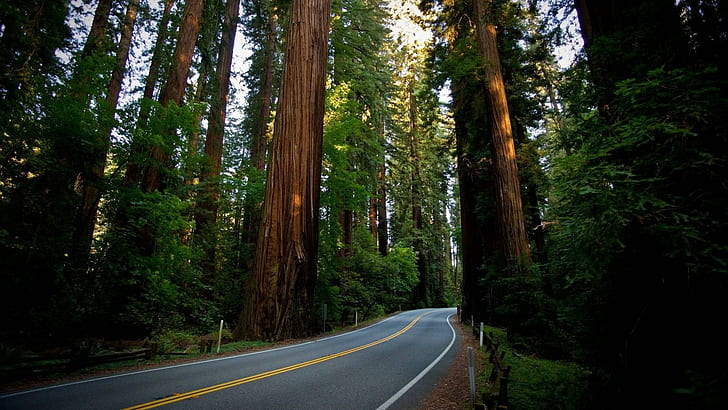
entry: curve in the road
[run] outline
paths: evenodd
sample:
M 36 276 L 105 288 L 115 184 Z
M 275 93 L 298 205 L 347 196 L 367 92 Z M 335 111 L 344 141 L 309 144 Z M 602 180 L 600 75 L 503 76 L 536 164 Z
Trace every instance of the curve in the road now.
M 390 335 L 367 344 L 350 349 L 311 360 L 280 368 L 219 384 L 183 393 L 176 394 L 165 398 L 129 407 L 123 410 L 136 410 L 149 409 L 201 396 L 207 394 L 259 380 L 313 365 L 341 357 L 384 343 L 397 337 L 411 329 L 421 318 L 433 312 L 425 312 L 414 319 L 407 325 L 398 331 Z M 449 350 L 454 342 L 455 336 L 452 341 L 436 360 L 434 361 L 408 384 L 379 408 L 382 410 L 387 408 L 428 372 L 431 368 L 435 366 Z
M 398 400 L 418 382 L 435 366 L 439 363 L 452 347 L 457 337 L 455 330 L 449 320 L 447 322 L 452 333 L 452 337 L 447 347 L 442 351 L 438 357 L 434 360 L 416 376 L 389 399 L 375 410 L 385 410 L 387 409 Z

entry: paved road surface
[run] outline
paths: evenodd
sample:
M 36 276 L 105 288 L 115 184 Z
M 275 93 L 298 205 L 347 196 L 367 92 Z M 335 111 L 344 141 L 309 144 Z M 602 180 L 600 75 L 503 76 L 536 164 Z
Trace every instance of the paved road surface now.
M 360 330 L 290 346 L 258 352 L 138 372 L 134 372 L 0 396 L 0 409 L 142 409 L 162 406 L 175 409 L 415 409 L 444 375 L 455 354 L 456 333 L 446 319 L 455 313 L 454 309 L 424 309 L 402 313 Z

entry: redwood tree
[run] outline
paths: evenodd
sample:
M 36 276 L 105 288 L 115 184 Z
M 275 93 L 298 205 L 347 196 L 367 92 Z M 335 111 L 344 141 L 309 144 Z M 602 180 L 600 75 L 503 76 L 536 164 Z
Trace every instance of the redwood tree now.
M 85 270 L 93 237 L 104 180 L 104 175 L 107 157 L 111 141 L 112 121 L 102 125 L 99 131 L 97 145 L 94 149 L 90 172 L 84 176 L 83 185 L 81 189 L 81 202 L 77 217 L 76 226 L 71 246 L 71 262 L 76 269 Z M 116 55 L 116 63 L 112 72 L 106 97 L 107 110 L 112 118 L 116 110 L 122 87 L 122 83 L 130 50 L 133 32 L 139 6 L 139 0 L 129 0 Z
M 202 12 L 205 4 L 205 0 L 188 0 L 185 4 L 183 19 L 179 31 L 173 59 L 173 65 L 166 83 L 159 98 L 159 103 L 166 108 L 171 102 L 181 106 L 183 98 L 193 54 L 200 28 Z M 144 192 L 151 192 L 163 189 L 163 168 L 169 161 L 169 152 L 162 146 L 155 144 L 150 147 L 149 156 L 153 163 L 142 168 L 141 187 Z
M 490 12 L 491 0 L 474 0 L 474 12 L 478 47 L 483 57 L 483 70 L 485 78 L 486 100 L 492 148 L 492 158 L 495 181 L 496 207 L 500 245 L 506 263 L 510 270 L 520 270 L 530 265 L 530 250 L 525 228 L 525 223 L 514 141 L 496 37 L 496 29 Z
M 217 65 L 215 83 L 217 87 L 216 93 L 211 103 L 210 112 L 208 120 L 209 124 L 205 142 L 204 160 L 202 168 L 201 179 L 203 183 L 203 190 L 198 200 L 198 209 L 196 213 L 196 220 L 197 232 L 203 234 L 205 257 L 203 267 L 208 275 L 214 271 L 215 249 L 216 244 L 214 228 L 217 219 L 218 203 L 220 197 L 219 178 L 221 170 L 224 132 L 226 113 L 230 84 L 230 76 L 240 0 L 228 0 L 226 4 L 220 50 Z
M 167 80 L 159 98 L 160 105 L 166 108 L 171 104 L 182 105 L 184 95 L 193 54 L 199 32 L 205 0 L 188 0 L 185 4 L 183 16 L 173 57 L 172 66 Z M 141 166 L 133 161 L 129 163 L 127 173 L 135 176 L 138 169 L 138 181 L 143 192 L 150 193 L 157 191 L 164 191 L 165 187 L 164 175 L 171 162 L 171 148 L 168 143 L 176 129 L 162 130 L 165 141 L 155 143 L 146 148 L 144 165 Z M 154 252 L 155 240 L 152 227 L 148 225 L 138 229 L 138 235 L 139 247 L 142 254 L 148 256 Z M 136 182 L 130 180 L 127 174 L 126 182 Z M 145 119 L 140 116 L 140 122 Z
M 265 197 L 256 253 L 255 269 L 249 277 L 243 309 L 236 335 L 249 338 L 280 339 L 307 334 L 312 316 L 312 301 L 316 281 L 321 164 L 328 38 L 331 0 L 294 0 L 292 4 L 285 63 L 275 124 L 271 156 L 266 184 Z

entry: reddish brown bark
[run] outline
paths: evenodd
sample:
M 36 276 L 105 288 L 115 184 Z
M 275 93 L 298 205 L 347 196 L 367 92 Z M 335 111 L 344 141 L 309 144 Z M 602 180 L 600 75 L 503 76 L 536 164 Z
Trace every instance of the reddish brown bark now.
M 377 213 L 378 212 L 377 205 L 377 199 L 374 195 L 369 198 L 369 202 L 368 219 L 370 232 L 375 243 L 378 239 L 378 232 L 377 227 L 378 222 Z
M 179 31 L 171 68 L 168 78 L 159 98 L 159 102 L 162 107 L 168 107 L 170 103 L 181 105 L 200 26 L 205 0 L 188 0 L 185 5 L 183 16 Z M 145 147 L 138 143 L 134 143 L 131 148 L 135 155 L 146 156 L 144 163 L 140 165 L 132 156 L 127 168 L 124 184 L 129 186 L 138 182 L 142 192 L 148 193 L 165 190 L 164 177 L 165 172 L 171 165 L 171 147 L 164 143 L 158 143 Z M 142 255 L 149 255 L 153 254 L 156 241 L 154 237 L 153 226 L 147 225 L 137 230 L 139 248 Z M 177 131 L 171 127 L 162 131 L 164 139 L 170 140 L 170 135 Z M 139 124 L 143 126 L 147 120 L 141 114 L 148 115 L 148 111 L 143 110 L 140 114 Z M 117 223 L 124 225 L 125 215 L 121 214 Z
M 251 273 L 246 290 L 245 304 L 236 334 L 255 339 L 283 339 L 308 333 L 313 311 L 313 293 L 316 281 L 321 164 L 327 54 L 331 0 L 293 0 L 285 62 L 278 108 L 275 123 L 271 159 L 269 165 L 261 227 L 256 252 L 255 270 Z
M 531 264 L 529 244 L 525 229 L 525 219 L 523 211 L 519 176 L 511 124 L 496 38 L 496 27 L 491 21 L 490 10 L 491 0 L 474 0 L 474 9 L 476 24 L 477 43 L 484 60 L 484 70 L 486 86 L 486 102 L 492 147 L 492 157 L 495 181 L 496 207 L 501 248 L 506 262 L 511 270 L 519 271 Z

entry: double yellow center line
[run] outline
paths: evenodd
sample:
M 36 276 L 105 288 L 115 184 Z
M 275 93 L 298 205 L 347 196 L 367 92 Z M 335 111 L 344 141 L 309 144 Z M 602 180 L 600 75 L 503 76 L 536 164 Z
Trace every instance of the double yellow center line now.
M 248 383 L 320 363 L 344 356 L 375 346 L 393 339 L 409 330 L 423 317 L 431 312 L 426 312 L 413 319 L 409 324 L 397 332 L 376 341 L 344 351 L 304 362 L 238 379 L 231 381 L 184 393 L 175 393 L 174 395 L 161 399 L 140 404 L 123 410 L 150 409 L 192 398 L 196 398 L 201 396 L 207 394 Z

